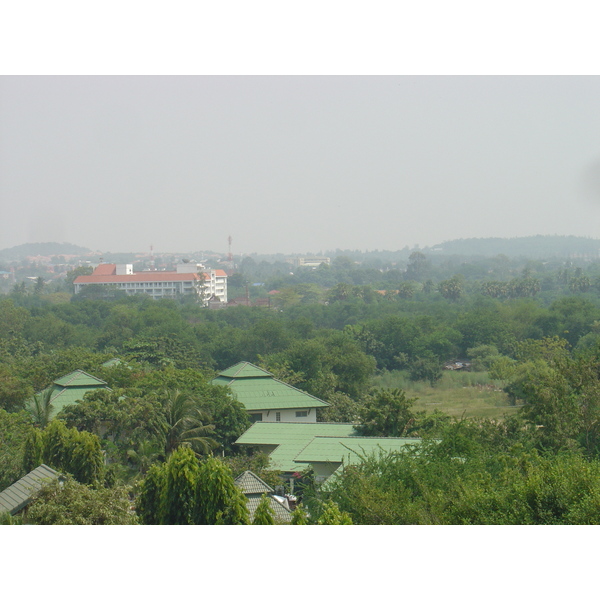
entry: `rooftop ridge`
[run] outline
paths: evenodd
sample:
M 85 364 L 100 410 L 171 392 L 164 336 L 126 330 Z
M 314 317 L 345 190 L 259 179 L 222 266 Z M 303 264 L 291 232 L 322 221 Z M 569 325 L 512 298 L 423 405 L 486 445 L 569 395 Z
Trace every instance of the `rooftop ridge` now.
M 239 487 L 243 489 L 242 485 L 245 479 L 250 478 L 254 479 L 258 483 L 264 488 L 266 493 L 273 493 L 274 489 L 254 473 L 249 470 L 247 470 L 234 479 L 235 482 Z
M 107 382 L 96 377 L 80 369 L 76 369 L 70 373 L 54 380 L 53 383 L 60 386 L 67 387 L 73 380 L 81 375 L 91 378 L 102 384 L 107 385 Z M 65 383 L 57 383 L 62 380 L 63 380 L 68 377 Z
M 252 376 L 252 375 L 244 377 L 238 375 L 239 373 L 248 367 L 250 367 L 255 371 L 259 371 L 263 373 L 265 377 L 275 379 L 274 375 L 266 370 L 251 363 L 247 361 L 241 361 L 237 363 L 218 373 L 217 377 L 220 376 L 235 379 L 241 379 L 245 378 L 256 377 L 256 375 Z
M 315 422 L 277 422 L 277 423 L 265 421 L 258 421 L 254 423 L 253 422 L 252 426 L 270 426 L 274 425 L 281 426 L 311 426 L 326 425 L 343 426 L 347 427 L 351 425 L 355 425 L 355 423 L 341 422 L 323 422 L 319 421 Z M 317 436 L 320 437 L 345 437 L 343 436 Z M 369 437 L 367 436 L 359 436 L 362 437 Z M 390 439 L 388 438 L 381 438 L 384 439 Z
M 357 436 L 351 436 L 351 441 L 358 440 L 392 440 L 421 441 L 422 438 L 402 437 L 395 437 L 373 436 Z M 315 435 L 313 439 L 319 438 L 332 439 L 337 439 L 348 440 L 347 436 L 318 435 Z M 353 423 L 345 423 L 348 425 Z

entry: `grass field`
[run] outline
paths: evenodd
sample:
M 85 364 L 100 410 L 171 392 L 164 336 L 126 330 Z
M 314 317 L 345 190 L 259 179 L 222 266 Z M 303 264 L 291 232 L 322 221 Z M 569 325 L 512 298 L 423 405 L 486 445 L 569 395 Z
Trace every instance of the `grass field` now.
M 378 387 L 389 388 L 399 388 L 405 391 L 407 397 L 418 398 L 414 405 L 413 410 L 425 410 L 430 413 L 436 409 L 455 417 L 482 417 L 498 419 L 512 414 L 518 410 L 519 406 L 511 406 L 507 396 L 503 391 L 496 387 L 485 372 L 456 372 L 446 371 L 434 387 L 427 383 L 410 381 L 406 373 L 402 371 L 390 371 L 375 376 L 373 384 Z

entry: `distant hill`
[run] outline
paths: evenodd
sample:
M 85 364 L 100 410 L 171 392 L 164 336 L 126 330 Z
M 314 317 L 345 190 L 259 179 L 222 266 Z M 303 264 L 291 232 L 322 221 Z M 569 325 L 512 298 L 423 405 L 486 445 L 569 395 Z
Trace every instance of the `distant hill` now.
M 509 238 L 475 238 L 452 240 L 426 249 L 425 251 L 447 255 L 459 255 L 491 257 L 501 254 L 511 257 L 543 258 L 584 256 L 600 258 L 600 240 L 586 237 L 549 235 L 538 235 L 534 236 Z
M 87 255 L 93 252 L 89 249 L 72 244 L 66 243 L 47 242 L 45 243 L 30 243 L 24 244 L 7 249 L 0 250 L 0 260 L 8 261 L 21 260 L 29 256 L 45 256 L 78 255 Z

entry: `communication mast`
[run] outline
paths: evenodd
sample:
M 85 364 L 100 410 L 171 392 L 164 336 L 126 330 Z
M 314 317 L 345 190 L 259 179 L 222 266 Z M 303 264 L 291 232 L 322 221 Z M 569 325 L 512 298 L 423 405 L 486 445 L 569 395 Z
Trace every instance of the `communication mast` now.
M 228 255 L 228 262 L 233 263 L 233 258 L 231 250 L 232 237 L 229 234 L 228 241 L 228 246 L 229 250 Z

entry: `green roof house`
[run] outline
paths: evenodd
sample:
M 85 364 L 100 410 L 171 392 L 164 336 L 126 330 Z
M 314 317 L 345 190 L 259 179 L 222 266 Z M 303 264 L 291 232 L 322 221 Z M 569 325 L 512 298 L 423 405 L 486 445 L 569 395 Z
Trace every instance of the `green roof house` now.
M 317 423 L 317 409 L 329 406 L 327 403 L 307 393 L 277 379 L 270 373 L 258 367 L 247 362 L 241 362 L 217 374 L 219 375 L 212 380 L 213 384 L 227 386 L 244 406 L 253 422 L 259 421 L 277 423 Z
M 256 422 L 234 442 L 240 445 L 254 448 L 267 454 L 270 459 L 269 465 L 271 469 L 282 471 L 286 473 L 292 473 L 300 471 L 307 465 L 296 464 L 295 459 L 300 452 L 317 436 L 351 437 L 356 435 L 353 424 L 345 423 L 278 423 Z
M 345 466 L 359 463 L 364 457 L 384 455 L 403 451 L 420 444 L 421 440 L 416 438 L 355 437 L 316 436 L 309 442 L 295 458 L 294 462 L 298 464 L 300 469 L 312 466 L 316 482 L 322 482 L 328 479 L 335 473 L 341 472 Z
M 362 437 L 357 434 L 353 424 L 347 423 L 272 423 L 256 422 L 235 443 L 261 451 L 270 457 L 269 467 L 283 472 L 284 476 L 292 482 L 292 474 L 312 466 L 316 481 L 323 482 L 345 465 L 357 463 L 361 460 L 361 456 L 377 455 L 400 451 L 412 445 L 419 445 L 421 440 L 417 438 Z
M 73 404 L 81 400 L 86 392 L 101 389 L 111 390 L 105 381 L 88 374 L 81 370 L 77 370 L 56 380 L 55 380 L 51 386 L 39 394 L 40 395 L 51 389 L 51 403 L 54 408 L 51 417 L 55 417 L 64 407 Z

